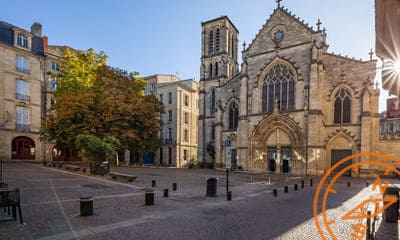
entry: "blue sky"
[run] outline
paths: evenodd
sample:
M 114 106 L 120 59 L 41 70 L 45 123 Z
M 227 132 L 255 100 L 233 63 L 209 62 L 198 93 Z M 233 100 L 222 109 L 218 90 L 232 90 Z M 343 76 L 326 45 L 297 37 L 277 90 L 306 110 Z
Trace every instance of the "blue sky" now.
M 49 45 L 67 45 L 77 49 L 84 49 L 93 48 L 97 51 L 104 51 L 109 57 L 108 61 L 109 65 L 131 71 L 138 71 L 143 76 L 159 73 L 166 74 L 177 74 L 181 79 L 192 78 L 199 79 L 200 53 L 201 22 L 224 15 L 228 15 L 239 30 L 239 42 L 250 43 L 273 11 L 276 6 L 275 0 L 201 0 L 196 1 L 186 0 L 88 0 L 50 1 L 42 0 L 34 1 L 21 0 L 17 1 L 9 1 L 0 8 L 0 20 L 10 23 L 22 28 L 29 29 L 33 22 L 38 21 L 43 25 L 43 34 L 49 36 Z M 280 3 L 313 27 L 319 17 L 328 34 L 327 41 L 330 46 L 329 51 L 357 58 L 369 59 L 368 50 L 375 47 L 374 0 L 285 0 Z

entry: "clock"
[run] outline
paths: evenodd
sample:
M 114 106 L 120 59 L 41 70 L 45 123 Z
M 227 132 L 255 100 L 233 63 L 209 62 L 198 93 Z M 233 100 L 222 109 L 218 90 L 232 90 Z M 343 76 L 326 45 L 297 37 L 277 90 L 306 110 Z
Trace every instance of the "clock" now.
M 273 40 L 277 43 L 281 42 L 284 37 L 284 35 L 283 31 L 279 30 L 275 32 L 273 36 Z

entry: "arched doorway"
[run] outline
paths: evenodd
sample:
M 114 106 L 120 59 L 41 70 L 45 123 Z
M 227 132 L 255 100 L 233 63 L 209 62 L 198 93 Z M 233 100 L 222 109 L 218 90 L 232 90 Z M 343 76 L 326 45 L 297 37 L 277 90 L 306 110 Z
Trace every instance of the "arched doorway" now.
M 277 113 L 273 113 L 265 118 L 258 124 L 253 133 L 251 143 L 251 152 L 252 157 L 250 165 L 253 170 L 262 171 L 284 173 L 302 173 L 304 170 L 304 162 L 303 164 L 305 150 L 304 149 L 304 137 L 300 128 L 296 122 L 292 119 L 289 116 Z
M 23 136 L 19 136 L 21 137 L 17 137 L 12 140 L 12 159 L 23 159 L 34 160 L 35 158 L 35 145 L 34 141 L 30 138 Z

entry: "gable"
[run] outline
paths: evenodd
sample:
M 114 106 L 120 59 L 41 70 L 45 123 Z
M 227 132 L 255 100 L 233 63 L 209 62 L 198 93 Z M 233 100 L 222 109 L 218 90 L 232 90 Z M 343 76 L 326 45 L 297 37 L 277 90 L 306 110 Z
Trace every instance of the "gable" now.
M 294 16 L 290 14 L 285 10 L 281 8 L 277 8 L 260 31 L 253 40 L 249 47 L 245 50 L 246 55 L 253 55 L 266 52 L 275 50 L 278 45 L 282 48 L 284 48 L 295 45 L 311 42 L 314 31 L 309 27 Z M 280 31 L 283 32 L 283 39 L 279 42 L 275 42 L 274 37 L 275 33 Z

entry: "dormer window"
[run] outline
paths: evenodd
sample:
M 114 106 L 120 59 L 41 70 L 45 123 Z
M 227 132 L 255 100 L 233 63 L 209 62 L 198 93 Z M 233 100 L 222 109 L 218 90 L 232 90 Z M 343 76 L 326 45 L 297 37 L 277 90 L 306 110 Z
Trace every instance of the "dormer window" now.
M 18 34 L 17 37 L 17 43 L 18 45 L 23 47 L 28 48 L 28 39 L 25 35 L 21 34 Z

